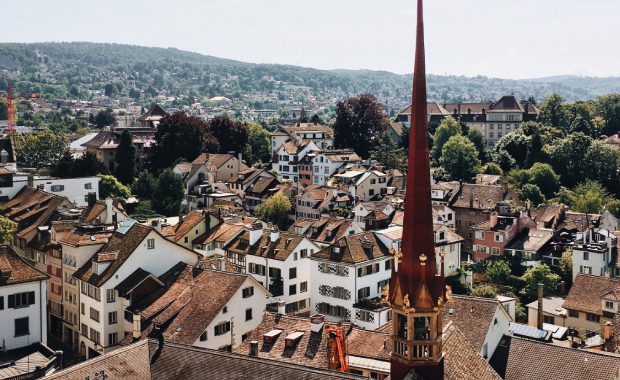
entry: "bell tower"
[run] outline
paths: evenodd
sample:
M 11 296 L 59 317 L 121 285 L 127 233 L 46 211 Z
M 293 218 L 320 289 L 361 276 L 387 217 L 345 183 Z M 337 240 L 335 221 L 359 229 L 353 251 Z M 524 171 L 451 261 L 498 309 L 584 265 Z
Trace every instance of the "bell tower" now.
M 405 207 L 401 251 L 390 250 L 393 261 L 389 292 L 384 292 L 385 296 L 384 303 L 392 307 L 392 334 L 391 379 L 400 380 L 412 369 L 426 380 L 444 379 L 444 365 L 442 347 L 442 313 L 445 300 L 443 269 L 443 251 L 441 255 L 441 271 L 437 274 L 432 219 L 428 138 L 425 61 L 422 0 L 418 0 L 415 62 L 412 99 L 412 110 Z

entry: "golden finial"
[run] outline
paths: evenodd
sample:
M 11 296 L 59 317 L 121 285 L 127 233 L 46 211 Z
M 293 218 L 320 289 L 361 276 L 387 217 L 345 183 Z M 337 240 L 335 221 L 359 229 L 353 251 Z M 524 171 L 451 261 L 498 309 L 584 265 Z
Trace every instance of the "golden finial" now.
M 421 265 L 424 266 L 427 259 L 426 255 L 422 254 L 419 256 L 420 262 L 421 260 Z
M 445 251 L 442 249 L 439 254 L 441 258 L 441 262 L 444 262 L 444 259 L 446 256 L 447 255 Z
M 445 291 L 446 297 L 446 303 L 452 303 L 454 302 L 452 298 L 451 297 L 452 292 L 451 287 L 452 286 L 446 285 L 445 284 L 446 289 L 446 293 Z
M 389 251 L 389 253 L 393 256 L 396 252 L 396 251 L 393 246 Z
M 410 307 L 409 295 L 407 294 L 406 294 L 403 300 L 403 302 L 405 309 L 409 309 Z
M 398 251 L 394 256 L 397 260 L 397 261 L 400 265 L 401 261 L 401 258 L 403 255 L 401 251 Z
M 382 292 L 383 297 L 381 300 L 381 304 L 384 304 L 390 307 L 391 307 L 391 304 L 388 299 L 389 297 L 388 285 L 384 286 L 383 285 Z

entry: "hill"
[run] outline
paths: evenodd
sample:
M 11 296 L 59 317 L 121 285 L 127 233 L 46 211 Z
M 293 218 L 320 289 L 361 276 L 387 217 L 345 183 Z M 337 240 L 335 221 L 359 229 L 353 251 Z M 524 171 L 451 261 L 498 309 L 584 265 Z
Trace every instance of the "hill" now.
M 331 104 L 338 100 L 365 92 L 373 93 L 391 111 L 408 106 L 411 92 L 412 75 L 400 75 L 384 71 L 358 70 L 320 70 L 289 65 L 247 63 L 180 50 L 115 44 L 74 42 L 70 43 L 0 43 L 0 71 L 0 86 L 0 90 L 6 90 L 9 83 L 14 84 L 18 92 L 40 92 L 47 98 L 89 98 L 95 90 L 104 90 L 108 84 L 115 84 L 114 88 L 108 87 L 109 95 L 127 103 L 131 97 L 145 104 L 156 96 L 192 96 L 196 99 L 221 95 L 261 108 L 277 108 L 277 104 L 270 104 L 269 98 L 280 104 L 284 101 L 295 101 L 308 106 Z M 484 77 L 444 76 L 430 74 L 428 78 L 429 100 L 453 102 L 493 101 L 508 93 L 524 99 L 534 97 L 539 103 L 555 91 L 569 101 L 593 99 L 598 95 L 620 91 L 620 78 L 598 78 L 563 76 L 526 80 L 497 79 Z M 130 94 L 125 87 L 129 76 L 134 77 L 136 90 Z

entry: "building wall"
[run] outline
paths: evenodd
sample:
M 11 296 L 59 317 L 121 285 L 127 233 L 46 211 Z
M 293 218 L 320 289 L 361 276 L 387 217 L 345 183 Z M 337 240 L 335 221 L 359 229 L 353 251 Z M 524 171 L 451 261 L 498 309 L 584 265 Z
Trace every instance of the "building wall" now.
M 605 254 L 588 251 L 574 247 L 572 256 L 573 258 L 573 279 L 574 281 L 578 273 L 584 273 L 591 274 L 597 276 L 603 276 L 608 264 L 606 260 Z M 588 258 L 587 261 L 584 257 L 584 252 L 588 252 Z M 591 268 L 591 271 L 584 271 L 586 266 Z
M 0 338 L 4 340 L 7 350 L 21 348 L 37 342 L 41 342 L 47 345 L 47 294 L 48 280 L 5 286 L 0 286 L 0 296 L 3 297 L 4 309 L 0 311 L 0 319 L 2 323 Z M 12 294 L 35 291 L 35 303 L 25 307 L 13 308 L 8 308 L 8 297 Z M 29 317 L 29 335 L 15 336 L 15 319 Z
M 207 339 L 202 342 L 199 337 L 192 345 L 195 346 L 213 349 L 217 349 L 231 344 L 233 349 L 237 348 L 242 342 L 242 337 L 256 328 L 260 323 L 265 312 L 268 292 L 261 286 L 249 277 L 237 291 L 226 305 L 227 309 L 225 314 L 221 309 L 217 315 L 208 326 L 205 330 Z M 229 321 L 231 325 L 231 331 L 221 335 L 215 336 L 215 326 L 223 322 Z M 247 298 L 242 298 L 243 289 L 250 286 L 254 286 L 254 295 Z M 252 308 L 252 319 L 246 321 L 246 309 Z M 234 345 L 231 339 L 231 334 L 234 335 Z
M 528 308 L 528 326 L 537 327 L 538 310 L 534 308 Z M 554 324 L 558 326 L 567 327 L 566 322 L 566 318 L 561 316 L 549 313 L 543 311 L 543 316 L 552 317 L 554 318 Z
M 474 261 L 480 260 L 484 260 L 493 255 L 493 248 L 495 248 L 499 251 L 496 255 L 504 255 L 504 248 L 507 243 L 506 238 L 504 232 L 478 231 L 472 231 L 474 235 L 473 243 L 475 247 L 473 254 Z M 482 247 L 486 248 L 485 252 L 480 251 Z M 496 235 L 499 240 L 501 241 L 496 241 Z M 484 238 L 481 238 L 482 234 L 484 234 Z
M 104 347 L 103 353 L 116 349 L 118 346 L 110 346 L 108 334 L 117 332 L 118 342 L 124 337 L 124 324 L 120 322 L 124 317 L 123 300 L 114 289 L 115 302 L 106 302 L 106 290 L 113 289 L 137 269 L 141 268 L 157 277 L 161 275 L 176 264 L 181 261 L 191 265 L 195 264 L 197 260 L 197 254 L 186 250 L 160 236 L 152 230 L 126 261 L 106 283 L 100 288 L 102 300 L 98 301 L 84 294 L 80 294 L 80 301 L 85 307 L 85 315 L 81 315 L 80 322 L 100 332 L 100 345 Z M 87 348 L 94 348 L 94 344 L 88 337 L 80 336 L 80 343 L 84 342 Z M 98 322 L 90 318 L 90 307 L 99 311 L 100 317 Z M 109 312 L 117 312 L 117 324 L 108 324 Z M 147 249 L 147 241 L 150 237 L 155 239 L 155 249 Z
M 494 319 L 491 323 L 484 342 L 487 346 L 487 357 L 485 358 L 488 362 L 492 356 L 500 341 L 505 334 L 508 334 L 509 328 L 510 319 L 503 310 L 503 306 L 499 303 L 494 315 Z M 480 352 L 480 355 L 483 355 L 484 345 Z M 494 321 L 497 320 L 497 323 Z
M 469 228 L 473 225 L 481 223 L 486 220 L 484 214 L 481 210 L 471 210 L 468 208 L 452 207 L 456 214 L 455 216 L 456 220 L 456 233 L 464 238 L 465 240 L 462 248 L 463 252 L 472 253 L 474 241 L 474 236 L 473 231 Z

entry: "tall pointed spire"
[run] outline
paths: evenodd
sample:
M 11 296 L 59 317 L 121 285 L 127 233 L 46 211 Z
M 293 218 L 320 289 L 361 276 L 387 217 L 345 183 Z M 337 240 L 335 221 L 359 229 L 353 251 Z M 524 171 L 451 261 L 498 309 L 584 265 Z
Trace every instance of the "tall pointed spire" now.
M 426 379 L 443 379 L 443 358 L 441 342 L 442 329 L 443 277 L 437 273 L 431 202 L 430 164 L 429 158 L 427 107 L 423 18 L 422 0 L 418 0 L 415 62 L 413 84 L 407 181 L 401 252 L 390 251 L 395 256 L 387 302 L 393 309 L 391 377 L 396 380 L 403 378 L 408 371 L 413 369 Z

